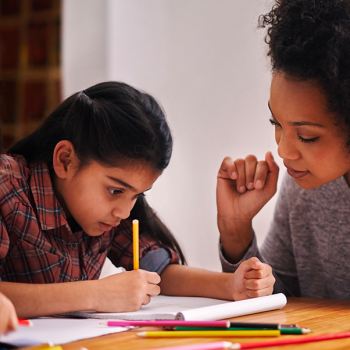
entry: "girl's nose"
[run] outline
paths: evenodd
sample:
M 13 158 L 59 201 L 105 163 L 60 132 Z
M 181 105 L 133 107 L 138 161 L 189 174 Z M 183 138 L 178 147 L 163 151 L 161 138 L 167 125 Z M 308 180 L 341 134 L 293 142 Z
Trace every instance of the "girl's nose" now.
M 277 139 L 276 137 L 276 141 L 278 146 L 278 155 L 283 159 L 290 159 L 295 160 L 300 158 L 300 153 L 299 151 L 292 140 L 285 135 L 279 135 L 281 136 Z
M 125 219 L 129 217 L 130 215 L 130 213 L 135 203 L 135 201 L 123 201 L 123 203 L 119 203 L 119 205 L 113 208 L 112 213 L 113 216 L 121 219 Z

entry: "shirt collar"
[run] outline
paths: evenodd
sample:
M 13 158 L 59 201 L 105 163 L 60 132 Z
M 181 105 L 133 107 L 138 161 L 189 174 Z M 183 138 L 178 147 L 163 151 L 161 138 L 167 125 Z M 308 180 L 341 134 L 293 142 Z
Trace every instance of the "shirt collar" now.
M 30 186 L 35 204 L 36 204 L 37 214 L 42 230 L 48 230 L 60 227 L 64 225 L 68 225 L 64 211 L 55 194 L 52 183 L 49 169 L 46 163 L 42 163 L 40 164 L 34 164 L 31 168 Z

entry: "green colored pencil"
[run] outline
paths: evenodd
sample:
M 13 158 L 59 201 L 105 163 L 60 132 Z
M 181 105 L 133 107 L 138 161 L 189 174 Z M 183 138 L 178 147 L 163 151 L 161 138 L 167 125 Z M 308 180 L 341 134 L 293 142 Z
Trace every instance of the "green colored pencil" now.
M 174 330 L 179 331 L 199 331 L 204 330 L 202 331 L 219 330 L 232 330 L 230 331 L 238 330 L 236 331 L 243 330 L 264 330 L 266 329 L 248 328 L 212 328 L 192 327 L 175 327 Z M 310 329 L 306 328 L 282 328 L 278 330 L 280 330 L 281 334 L 306 334 L 311 332 Z

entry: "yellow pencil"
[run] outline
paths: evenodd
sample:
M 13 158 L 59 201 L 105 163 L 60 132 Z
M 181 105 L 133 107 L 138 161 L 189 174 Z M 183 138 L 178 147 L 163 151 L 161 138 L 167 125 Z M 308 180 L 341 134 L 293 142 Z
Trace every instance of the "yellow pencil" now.
M 133 220 L 133 260 L 134 270 L 139 269 L 139 221 L 137 220 Z
M 168 331 L 140 332 L 136 334 L 141 337 L 145 337 L 149 338 L 154 337 L 215 337 L 273 337 L 277 337 L 281 334 L 279 330 L 260 330 L 232 331 L 228 331 L 225 330 L 221 331 Z

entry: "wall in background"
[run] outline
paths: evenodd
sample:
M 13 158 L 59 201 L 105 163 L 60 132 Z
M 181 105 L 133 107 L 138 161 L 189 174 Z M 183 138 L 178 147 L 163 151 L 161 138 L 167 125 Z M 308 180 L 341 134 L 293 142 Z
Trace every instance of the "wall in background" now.
M 61 101 L 60 39 L 61 0 L 0 0 L 0 104 L 4 149 L 6 150 L 14 143 L 34 130 L 42 121 Z
M 176 0 L 99 0 L 64 0 L 63 5 L 63 49 L 62 66 L 64 97 L 106 79 L 124 81 L 153 95 L 160 101 L 166 112 L 174 137 L 174 152 L 170 165 L 147 196 L 150 202 L 178 239 L 184 250 L 190 265 L 220 271 L 217 248 L 219 235 L 216 224 L 216 205 L 215 201 L 216 177 L 222 159 L 227 155 L 237 158 L 253 153 L 261 159 L 269 149 L 277 157 L 273 129 L 268 120 L 270 116 L 267 106 L 271 76 L 269 62 L 265 56 L 267 48 L 263 41 L 264 31 L 257 28 L 258 16 L 268 10 L 269 6 L 263 0 Z M 266 234 L 273 214 L 276 195 L 253 220 L 260 244 Z

